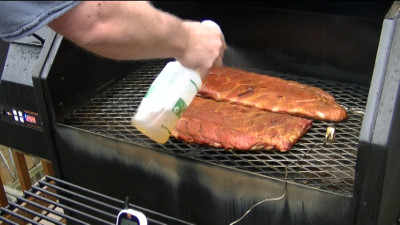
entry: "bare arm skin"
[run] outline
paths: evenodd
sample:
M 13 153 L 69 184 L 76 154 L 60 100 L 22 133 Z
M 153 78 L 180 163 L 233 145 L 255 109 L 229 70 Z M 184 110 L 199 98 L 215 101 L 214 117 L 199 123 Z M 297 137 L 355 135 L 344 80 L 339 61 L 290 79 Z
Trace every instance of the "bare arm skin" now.
M 209 70 L 212 66 L 221 66 L 223 54 L 226 48 L 226 44 L 222 33 L 219 29 L 201 24 L 200 22 L 189 21 L 185 21 L 175 16 L 159 10 L 153 7 L 149 2 L 137 1 L 108 2 L 88 1 L 82 3 L 49 24 L 51 28 L 79 46 L 101 56 L 118 60 L 130 60 L 160 58 L 174 58 L 179 61 L 186 67 L 199 71 L 202 77 L 207 77 Z

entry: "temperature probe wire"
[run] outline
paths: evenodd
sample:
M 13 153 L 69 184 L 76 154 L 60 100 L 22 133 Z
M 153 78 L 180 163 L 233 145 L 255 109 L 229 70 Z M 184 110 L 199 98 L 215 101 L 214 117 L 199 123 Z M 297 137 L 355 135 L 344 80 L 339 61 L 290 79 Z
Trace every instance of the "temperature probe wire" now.
M 285 166 L 285 180 L 284 178 L 285 183 L 282 195 L 278 197 L 273 198 L 269 198 L 262 200 L 257 203 L 256 203 L 245 212 L 240 218 L 235 221 L 232 222 L 228 225 L 233 225 L 239 222 L 256 207 L 261 204 L 266 202 L 277 201 L 281 200 L 285 197 L 286 193 L 287 186 L 288 182 L 287 181 L 288 171 L 288 167 L 293 164 L 297 165 L 303 158 L 303 157 L 311 151 L 315 149 L 318 145 L 314 146 L 310 149 L 303 153 L 303 154 L 297 161 L 290 163 Z M 324 146 L 327 144 L 326 140 L 323 144 Z

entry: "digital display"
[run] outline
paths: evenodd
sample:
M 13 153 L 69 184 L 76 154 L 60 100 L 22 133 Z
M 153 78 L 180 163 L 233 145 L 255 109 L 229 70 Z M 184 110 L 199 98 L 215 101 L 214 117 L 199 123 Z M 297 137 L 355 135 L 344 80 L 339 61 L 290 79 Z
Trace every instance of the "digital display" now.
M 0 120 L 10 122 L 18 125 L 40 130 L 43 130 L 43 126 L 38 112 L 30 111 L 26 109 L 22 109 L 11 107 L 4 105 L 0 104 Z
M 132 219 L 125 218 L 121 218 L 120 225 L 139 225 L 139 223 L 138 223 L 136 218 L 130 218 Z
M 36 124 L 36 118 L 33 116 L 26 114 L 24 114 L 25 120 L 26 121 L 30 123 Z

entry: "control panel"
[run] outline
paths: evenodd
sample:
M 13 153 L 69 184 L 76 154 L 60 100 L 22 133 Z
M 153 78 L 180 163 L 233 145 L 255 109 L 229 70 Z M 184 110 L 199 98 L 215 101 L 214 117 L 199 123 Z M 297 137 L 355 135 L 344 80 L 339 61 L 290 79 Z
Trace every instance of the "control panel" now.
M 0 106 L 0 120 L 1 120 L 28 127 L 39 130 L 43 130 L 43 126 L 38 113 L 27 110 L 1 105 Z

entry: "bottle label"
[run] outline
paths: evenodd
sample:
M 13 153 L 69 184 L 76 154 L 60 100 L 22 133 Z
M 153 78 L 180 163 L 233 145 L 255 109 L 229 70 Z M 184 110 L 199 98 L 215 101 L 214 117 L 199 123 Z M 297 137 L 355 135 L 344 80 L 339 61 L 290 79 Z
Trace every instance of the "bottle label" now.
M 176 115 L 179 119 L 181 117 L 183 112 L 186 110 L 187 106 L 183 99 L 181 98 L 179 98 L 177 102 L 175 104 L 172 110 Z

